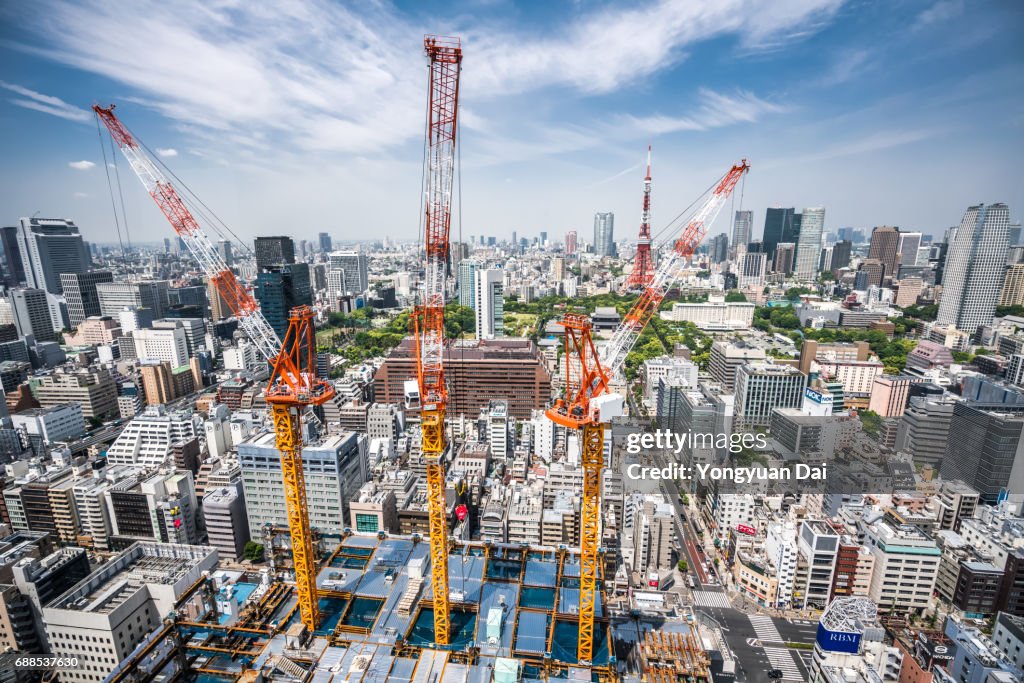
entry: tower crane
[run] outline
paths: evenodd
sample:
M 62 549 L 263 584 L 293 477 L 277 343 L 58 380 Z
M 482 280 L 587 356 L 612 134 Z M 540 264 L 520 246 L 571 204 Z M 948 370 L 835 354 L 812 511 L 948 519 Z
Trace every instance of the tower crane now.
M 646 325 L 657 311 L 677 276 L 676 271 L 680 261 L 693 255 L 733 189 L 750 167 L 744 159 L 729 170 L 685 227 L 670 253 L 665 256 L 638 300 L 620 324 L 599 357 L 591 336 L 592 324 L 588 316 L 568 312 L 560 323 L 565 329 L 566 396 L 558 400 L 545 414 L 555 423 L 580 432 L 583 485 L 580 530 L 581 567 L 580 572 L 580 600 L 577 660 L 586 666 L 593 662 L 594 624 L 599 566 L 601 479 L 604 462 L 604 427 L 596 399 L 609 393 L 608 387 Z
M 429 61 L 428 119 L 426 135 L 427 153 L 423 187 L 425 251 L 425 272 L 421 303 L 415 309 L 413 318 L 422 436 L 422 451 L 426 465 L 430 552 L 432 566 L 434 637 L 436 645 L 448 645 L 451 640 L 451 628 L 448 575 L 449 540 L 445 498 L 445 469 L 444 456 L 448 445 L 445 427 L 445 418 L 448 396 L 444 373 L 445 294 L 449 252 L 449 242 L 459 88 L 462 53 L 459 39 L 427 35 L 423 42 Z
M 315 334 L 312 309 L 300 306 L 291 312 L 284 346 L 262 313 L 250 290 L 241 284 L 215 248 L 200 224 L 189 210 L 175 186 L 163 173 L 141 144 L 114 114 L 114 105 L 105 108 L 95 105 L 94 110 L 150 195 L 189 249 L 252 341 L 273 367 L 266 395 L 275 429 L 276 445 L 280 453 L 295 577 L 302 621 L 310 634 L 319 626 L 319 613 L 315 582 L 317 563 L 312 543 L 301 454 L 301 414 L 306 406 L 322 404 L 334 394 L 333 386 L 315 376 Z

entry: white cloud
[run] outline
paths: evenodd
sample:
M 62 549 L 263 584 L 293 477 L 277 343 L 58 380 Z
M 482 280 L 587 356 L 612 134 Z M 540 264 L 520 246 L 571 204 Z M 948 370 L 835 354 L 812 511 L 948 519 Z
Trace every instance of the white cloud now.
M 703 87 L 698 93 L 697 99 L 701 104 L 693 113 L 682 116 L 653 115 L 644 117 L 627 116 L 621 118 L 621 123 L 641 133 L 652 135 L 660 135 L 684 131 L 702 131 L 726 126 L 738 123 L 749 123 L 756 122 L 766 114 L 779 113 L 787 110 L 784 106 L 764 100 L 752 93 L 745 91 L 737 91 L 731 94 L 724 94 Z
M 87 160 L 76 161 L 68 162 L 68 166 L 73 169 L 78 170 L 89 170 L 95 167 L 97 165 L 95 163 Z
M 911 28 L 917 30 L 924 28 L 930 25 L 945 22 L 959 16 L 964 12 L 965 6 L 963 0 L 939 0 L 919 14 Z
M 21 49 L 110 79 L 133 90 L 133 96 L 120 98 L 152 108 L 188 128 L 196 141 L 231 147 L 233 154 L 261 162 L 270 146 L 302 152 L 379 153 L 416 140 L 422 133 L 426 70 L 421 41 L 426 27 L 387 4 L 365 3 L 350 7 L 325 0 L 296 0 L 281 4 L 191 2 L 191 8 L 149 0 L 118 7 L 96 0 L 44 0 L 43 10 L 25 16 L 26 28 L 46 39 L 46 49 L 21 44 Z M 482 27 L 486 20 L 470 14 L 442 30 L 463 33 L 465 53 L 463 88 L 467 129 L 520 127 L 501 104 L 520 93 L 551 87 L 568 88 L 580 96 L 610 92 L 680 63 L 689 48 L 705 40 L 732 36 L 744 52 L 774 49 L 819 28 L 833 17 L 844 0 L 780 0 L 771 4 L 751 0 L 657 0 L 636 8 L 613 7 L 577 13 L 540 36 L 500 25 Z M 487 120 L 487 114 L 502 121 L 497 125 Z M 528 117 L 538 122 L 543 112 Z
M 20 95 L 20 98 L 12 98 L 10 102 L 21 107 L 45 113 L 69 120 L 80 122 L 89 122 L 92 118 L 92 114 L 88 111 L 74 106 L 57 97 L 43 94 L 16 84 L 0 81 L 0 87 Z
M 178 151 L 173 148 L 156 148 L 156 152 L 159 156 L 164 157 L 174 157 L 178 156 Z
M 73 197 L 76 198 L 85 198 L 89 197 L 88 193 L 83 192 L 79 191 L 77 191 L 73 193 Z

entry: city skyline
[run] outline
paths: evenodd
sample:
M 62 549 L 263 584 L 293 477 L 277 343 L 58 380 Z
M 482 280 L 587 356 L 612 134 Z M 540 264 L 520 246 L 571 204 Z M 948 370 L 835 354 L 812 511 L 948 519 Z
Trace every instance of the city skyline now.
M 116 101 L 125 119 L 186 182 L 245 239 L 280 232 L 280 225 L 338 216 L 328 233 L 343 240 L 361 237 L 367 227 L 401 240 L 415 237 L 418 215 L 423 64 L 418 45 L 425 31 L 461 32 L 466 53 L 461 136 L 463 213 L 452 234 L 587 233 L 595 211 L 617 213 L 621 239 L 633 236 L 639 224 L 644 146 L 654 144 L 653 230 L 657 230 L 741 156 L 753 164 L 741 207 L 754 209 L 755 238 L 769 206 L 825 206 L 826 230 L 889 224 L 936 235 L 957 222 L 966 204 L 1005 202 L 1014 210 L 1023 198 L 1009 166 L 1020 131 L 1022 58 L 1011 45 L 1021 10 L 994 2 L 966 8 L 957 2 L 852 5 L 834 0 L 798 2 L 783 12 L 703 4 L 554 9 L 489 6 L 480 15 L 448 14 L 436 5 L 410 10 L 392 4 L 360 11 L 307 0 L 290 16 L 245 8 L 190 12 L 138 5 L 116 14 L 88 3 L 50 2 L 45 13 L 6 9 L 0 110 L 9 156 L 0 185 L 6 225 L 31 214 L 71 217 L 91 242 L 116 242 L 109 192 L 88 106 Z M 162 219 L 119 164 L 131 235 L 167 234 Z M 622 31 L 611 26 L 650 31 L 643 51 Z M 364 54 L 335 48 L 350 44 L 375 46 Z M 710 233 L 729 232 L 731 221 L 723 216 Z M 270 39 L 261 29 L 272 22 L 284 27 Z M 550 26 L 550 33 L 533 30 L 539 20 Z M 324 32 L 303 33 L 313 20 Z

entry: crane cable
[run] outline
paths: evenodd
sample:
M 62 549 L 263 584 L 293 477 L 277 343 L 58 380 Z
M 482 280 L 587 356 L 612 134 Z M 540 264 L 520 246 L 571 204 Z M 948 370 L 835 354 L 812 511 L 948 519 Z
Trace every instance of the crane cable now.
M 118 242 L 123 256 L 125 252 L 120 226 L 120 222 L 117 211 L 117 206 L 114 199 L 113 188 L 111 181 L 105 147 L 104 146 L 99 116 L 97 114 L 96 119 L 98 138 L 104 165 L 113 214 L 118 237 Z

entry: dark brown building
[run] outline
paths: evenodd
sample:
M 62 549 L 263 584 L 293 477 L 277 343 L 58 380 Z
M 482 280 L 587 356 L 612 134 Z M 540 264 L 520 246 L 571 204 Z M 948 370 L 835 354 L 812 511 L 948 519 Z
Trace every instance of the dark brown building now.
M 857 570 L 860 548 L 858 544 L 844 541 L 840 542 L 837 553 L 835 569 L 833 576 L 830 599 L 835 597 L 852 595 L 853 586 Z
M 461 341 L 448 345 L 445 355 L 445 372 L 449 390 L 449 401 L 448 415 L 453 416 L 463 415 L 474 417 L 494 398 L 508 401 L 510 415 L 519 419 L 529 419 L 532 410 L 546 407 L 551 395 L 551 376 L 542 361 L 536 346 L 532 341 L 523 339 L 493 339 L 495 340 Z M 401 404 L 405 403 L 405 381 L 416 379 L 416 362 L 412 338 L 406 338 L 391 354 L 374 377 L 378 402 Z
M 977 618 L 994 614 L 999 591 L 1003 580 L 1004 573 L 989 563 L 961 561 L 959 574 L 956 582 L 952 604 L 973 618 Z
M 1000 588 L 997 605 L 998 610 L 1017 616 L 1024 616 L 1024 549 L 1017 548 L 1011 551 L 1006 562 L 1002 584 Z

